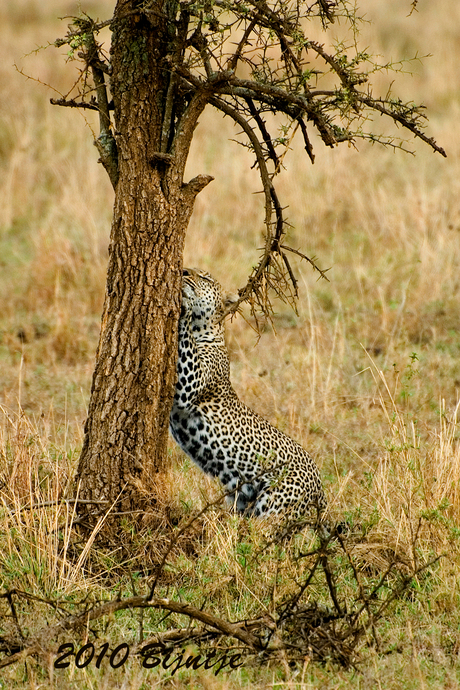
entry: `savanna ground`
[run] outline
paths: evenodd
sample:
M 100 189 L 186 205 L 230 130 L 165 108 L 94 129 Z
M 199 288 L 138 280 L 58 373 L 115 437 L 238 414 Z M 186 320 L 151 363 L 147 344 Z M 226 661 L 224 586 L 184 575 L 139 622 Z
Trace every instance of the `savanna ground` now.
M 415 142 L 416 157 L 358 143 L 359 152 L 345 144 L 331 152 L 317 143 L 314 167 L 294 144 L 279 182 L 279 193 L 292 225 L 291 242 L 328 268 L 330 283 L 319 279 L 308 265 L 299 263 L 299 314 L 278 303 L 271 327 L 265 327 L 260 338 L 240 316 L 227 324 L 234 387 L 245 402 L 311 450 L 321 468 L 333 518 L 355 525 L 347 547 L 363 587 L 371 590 L 394 561 L 402 570 L 427 565 L 357 644 L 355 669 L 305 654 L 299 665 L 248 658 L 243 667 L 214 676 L 212 670 L 145 670 L 134 655 L 118 670 L 105 663 L 56 671 L 53 655 L 37 655 L 0 671 L 0 688 L 216 688 L 264 687 L 345 688 L 455 688 L 460 686 L 460 454 L 457 416 L 460 382 L 460 185 L 458 125 L 460 113 L 460 6 L 455 0 L 421 1 L 409 18 L 410 1 L 361 0 L 362 10 L 373 23 L 362 27 L 362 44 L 390 59 L 434 54 L 409 66 L 414 75 L 396 74 L 396 93 L 427 106 L 430 133 L 448 151 L 447 161 Z M 74 72 L 53 47 L 23 59 L 23 55 L 65 33 L 66 26 L 56 18 L 78 12 L 70 0 L 7 0 L 1 5 L 0 192 L 0 594 L 14 591 L 14 614 L 7 598 L 0 599 L 0 635 L 31 635 L 81 606 L 147 591 L 170 537 L 153 512 L 133 526 L 126 517 L 125 539 L 109 548 L 77 540 L 72 504 L 56 501 L 71 494 L 89 393 L 102 304 L 113 191 L 92 144 L 92 135 L 81 114 L 49 105 L 50 90 L 18 74 L 12 63 L 65 94 Z M 306 531 L 292 551 L 267 545 L 256 524 L 217 509 L 206 512 L 171 553 L 157 586 L 157 594 L 193 604 L 233 622 L 269 612 L 293 591 L 309 564 L 294 555 L 314 549 L 315 537 Z M 231 291 L 244 284 L 261 242 L 262 212 L 257 179 L 246 150 L 229 141 L 238 133 L 215 112 L 203 115 L 190 157 L 189 174 L 211 173 L 216 179 L 198 198 L 188 233 L 185 264 L 207 269 Z M 186 625 L 182 617 L 153 610 L 110 615 L 86 630 L 58 638 L 80 647 L 86 642 L 134 645 L 156 632 Z M 219 489 L 184 458 L 171 442 L 168 484 L 163 491 L 172 529 L 218 496 Z M 359 587 L 339 548 L 331 546 L 339 599 L 354 604 Z M 88 3 L 82 8 L 101 19 L 111 15 L 112 3 Z M 327 606 L 327 590 L 319 577 L 308 597 Z M 394 76 L 376 78 L 376 87 L 383 91 Z M 59 602 L 56 611 L 43 601 Z

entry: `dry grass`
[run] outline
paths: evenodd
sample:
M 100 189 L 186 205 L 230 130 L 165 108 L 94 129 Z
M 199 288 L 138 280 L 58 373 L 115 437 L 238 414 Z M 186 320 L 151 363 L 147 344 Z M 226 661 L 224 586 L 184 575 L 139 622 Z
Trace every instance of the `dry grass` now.
M 459 684 L 460 456 L 458 436 L 460 211 L 458 35 L 460 6 L 453 0 L 418 4 L 418 12 L 408 19 L 409 3 L 367 0 L 365 10 L 374 24 L 364 27 L 363 44 L 388 57 L 433 53 L 433 57 L 412 65 L 416 76 L 398 75 L 397 90 L 427 104 L 431 132 L 449 153 L 446 161 L 417 144 L 415 158 L 366 146 L 325 151 L 318 142 L 314 167 L 294 145 L 280 179 L 279 193 L 293 227 L 291 241 L 330 269 L 330 282 L 319 281 L 308 266 L 298 265 L 300 296 L 297 315 L 280 304 L 273 330 L 267 326 L 259 340 L 241 317 L 227 324 L 233 380 L 240 398 L 311 450 L 320 465 L 330 499 L 332 515 L 359 525 L 353 551 L 364 575 L 381 573 L 395 555 L 424 563 L 440 553 L 447 554 L 422 577 L 379 630 L 384 654 L 369 648 L 359 675 L 307 662 L 299 676 L 283 666 L 258 675 L 250 669 L 216 678 L 206 671 L 175 675 L 170 687 L 231 688 L 258 684 L 262 687 L 455 688 Z M 38 596 L 96 600 L 115 593 L 114 572 L 124 593 L 143 586 L 142 567 L 157 562 L 167 544 L 154 513 L 147 515 L 137 538 L 136 553 L 129 554 L 129 539 L 111 551 L 73 542 L 71 503 L 30 510 L 30 506 L 68 496 L 81 442 L 103 296 L 112 193 L 81 115 L 50 107 L 47 89 L 18 75 L 13 62 L 64 92 L 71 82 L 71 68 L 50 48 L 22 61 L 22 55 L 65 32 L 55 17 L 76 12 L 73 2 L 5 2 L 0 9 L 3 30 L 0 67 L 0 442 L 0 580 L 4 588 L 17 588 Z M 214 112 L 203 115 L 191 153 L 188 174 L 207 173 L 217 178 L 198 198 L 188 234 L 185 264 L 209 269 L 230 291 L 243 284 L 254 261 L 262 230 L 262 211 L 257 179 L 247 153 L 228 140 L 238 133 Z M 233 619 L 249 615 L 266 603 L 276 575 L 273 556 L 258 561 L 257 569 L 242 566 L 242 558 L 262 548 L 257 526 L 216 511 L 202 518 L 194 533 L 174 551 L 163 584 L 174 596 L 210 602 L 216 611 Z M 122 670 L 81 671 L 52 677 L 54 669 L 31 665 L 8 672 L 8 687 L 114 687 L 137 688 L 168 683 L 166 671 L 148 675 L 134 663 Z M 165 498 L 173 525 L 217 495 L 217 489 L 172 448 L 173 468 Z M 123 618 L 110 630 L 114 640 L 132 639 L 140 621 Z M 281 597 L 299 574 L 294 561 L 287 559 L 278 586 Z M 48 611 L 38 605 L 26 624 L 31 631 L 44 624 Z M 108 7 L 92 3 L 91 12 L 105 18 Z M 353 583 L 343 580 L 343 593 L 352 595 Z M 127 575 L 135 572 L 135 586 Z

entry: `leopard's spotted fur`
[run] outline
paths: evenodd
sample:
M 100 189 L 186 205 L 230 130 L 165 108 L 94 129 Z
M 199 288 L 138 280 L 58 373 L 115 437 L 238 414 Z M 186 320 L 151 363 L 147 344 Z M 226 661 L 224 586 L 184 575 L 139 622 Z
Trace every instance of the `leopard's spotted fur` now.
M 250 409 L 239 400 L 230 382 L 229 360 L 224 338 L 224 324 L 218 319 L 223 315 L 224 304 L 220 285 L 206 272 L 185 268 L 183 280 L 182 309 L 179 327 L 179 345 L 176 392 L 170 418 L 170 429 L 175 440 L 190 458 L 205 472 L 218 478 L 229 493 L 232 502 L 238 511 L 257 516 L 280 514 L 295 519 L 305 517 L 315 508 L 321 512 L 325 509 L 326 503 L 318 468 L 308 453 L 297 443 Z

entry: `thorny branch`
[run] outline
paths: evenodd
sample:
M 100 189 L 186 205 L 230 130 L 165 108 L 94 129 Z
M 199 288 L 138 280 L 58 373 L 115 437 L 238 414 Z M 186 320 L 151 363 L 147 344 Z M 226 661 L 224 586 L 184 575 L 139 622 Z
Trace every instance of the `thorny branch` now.
M 406 150 L 401 138 L 391 138 L 365 129 L 372 120 L 372 113 L 383 115 L 445 157 L 445 151 L 423 131 L 426 123 L 422 107 L 396 99 L 389 93 L 383 98 L 373 96 L 369 79 L 376 71 L 391 69 L 391 65 L 380 65 L 354 44 L 327 49 L 320 42 L 311 40 L 307 32 L 312 23 L 319 21 L 325 32 L 337 17 L 344 18 L 357 37 L 360 21 L 350 0 L 287 1 L 275 4 L 267 0 L 234 1 L 210 0 L 203 5 L 200 0 L 180 0 L 163 6 L 147 0 L 135 12 L 147 19 L 153 15 L 165 17 L 170 29 L 171 53 L 168 59 L 169 83 L 163 109 L 163 123 L 160 151 L 153 154 L 152 161 L 168 158 L 168 167 L 184 163 L 176 157 L 178 139 L 186 126 L 192 131 L 203 107 L 209 103 L 231 118 L 242 130 L 248 148 L 254 153 L 265 200 L 265 239 L 262 253 L 245 286 L 239 290 L 239 300 L 228 310 L 234 312 L 242 302 L 248 301 L 253 313 L 271 314 L 270 288 L 279 297 L 295 306 L 297 281 L 287 253 L 294 254 L 308 261 L 321 277 L 327 277 L 312 258 L 289 246 L 286 241 L 287 222 L 273 182 L 297 131 L 301 133 L 306 153 L 313 164 L 315 158 L 311 135 L 315 129 L 324 144 L 329 147 L 359 139 Z M 111 67 L 95 37 L 103 28 L 124 18 L 121 13 L 116 19 L 98 23 L 86 16 L 74 19 L 66 37 L 55 42 L 56 46 L 70 45 L 72 58 L 76 50 L 83 63 L 84 80 L 77 79 L 75 96 L 51 101 L 57 105 L 96 109 L 100 118 L 100 134 L 96 143 L 103 163 L 115 188 L 118 176 L 116 147 L 105 78 L 111 76 Z M 286 118 L 280 132 L 272 117 L 269 125 L 264 113 Z M 327 88 L 319 87 L 324 76 Z M 290 138 L 282 133 L 292 131 Z

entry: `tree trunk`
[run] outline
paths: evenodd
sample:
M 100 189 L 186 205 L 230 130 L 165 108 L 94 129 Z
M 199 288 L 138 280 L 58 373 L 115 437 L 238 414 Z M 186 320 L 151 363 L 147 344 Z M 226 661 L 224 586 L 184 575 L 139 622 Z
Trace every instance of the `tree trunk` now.
M 162 155 L 162 133 L 168 113 L 167 100 L 170 72 L 168 68 L 168 23 L 161 6 L 149 15 L 136 14 L 136 0 L 119 0 L 114 14 L 111 56 L 111 90 L 114 104 L 115 124 L 114 134 L 118 153 L 118 177 L 111 234 L 106 291 L 99 344 L 77 480 L 79 499 L 114 501 L 119 498 L 116 511 L 131 511 L 143 506 L 139 484 L 146 488 L 153 487 L 152 477 L 165 466 L 169 416 L 174 390 L 184 237 L 196 195 L 212 178 L 202 175 L 184 186 L 182 178 L 191 137 L 199 114 L 206 104 L 203 97 L 190 99 L 175 137 L 168 132 L 168 139 L 175 142 L 171 155 Z

